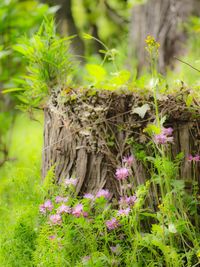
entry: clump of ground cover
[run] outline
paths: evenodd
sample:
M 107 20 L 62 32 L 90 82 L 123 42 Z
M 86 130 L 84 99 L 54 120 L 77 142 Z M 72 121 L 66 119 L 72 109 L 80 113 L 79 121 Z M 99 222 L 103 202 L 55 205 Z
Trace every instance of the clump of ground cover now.
M 113 200 L 111 194 L 107 189 L 103 189 L 93 194 L 87 192 L 81 197 L 76 195 L 75 190 L 78 178 L 67 178 L 58 186 L 54 186 L 54 190 L 47 194 L 45 200 L 39 206 L 40 214 L 39 219 L 40 223 L 36 244 L 36 249 L 33 254 L 35 266 L 143 266 L 168 266 L 172 267 L 187 266 L 196 266 L 200 263 L 199 222 L 198 208 L 199 204 L 197 192 L 193 190 L 191 195 L 186 193 L 184 180 L 177 180 L 180 162 L 185 155 L 179 154 L 173 162 L 169 155 L 169 149 L 173 142 L 173 128 L 162 128 L 151 134 L 156 155 L 146 156 L 142 159 L 151 165 L 149 171 L 152 176 L 135 190 L 134 183 L 134 173 L 132 169 L 132 164 L 137 158 L 133 155 L 125 155 L 120 167 L 116 169 L 115 178 L 121 185 L 123 189 L 120 199 Z M 192 164 L 199 164 L 200 160 L 199 155 L 194 156 L 188 155 L 188 161 Z M 151 189 L 154 193 L 152 198 Z

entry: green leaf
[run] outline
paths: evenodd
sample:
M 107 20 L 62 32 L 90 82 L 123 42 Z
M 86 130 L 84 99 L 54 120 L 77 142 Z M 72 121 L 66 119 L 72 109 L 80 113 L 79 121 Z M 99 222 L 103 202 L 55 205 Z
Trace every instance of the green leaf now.
M 145 132 L 146 132 L 150 135 L 155 134 L 159 134 L 161 131 L 160 127 L 159 127 L 154 124 L 148 124 L 147 127 L 142 131 Z
M 121 70 L 123 71 L 118 72 L 115 78 L 114 76 L 110 81 L 110 83 L 111 83 L 117 86 L 125 85 L 129 80 L 131 75 L 130 76 L 130 72 L 126 70 Z
M 151 217 L 157 219 L 157 215 L 155 213 L 143 212 L 142 211 L 141 215 L 147 217 Z
M 86 64 L 86 69 L 91 77 L 93 81 L 94 80 L 97 83 L 102 81 L 105 80 L 106 74 L 107 74 L 105 69 L 101 66 L 96 64 Z
M 10 89 L 6 89 L 1 92 L 4 93 L 4 94 L 18 91 L 24 91 L 24 89 L 22 88 L 8 88 Z
M 89 40 L 93 39 L 93 36 L 89 34 L 85 33 L 83 33 L 82 36 L 84 39 L 88 39 Z
M 186 99 L 186 103 L 187 107 L 190 107 L 193 101 L 193 95 L 191 94 L 189 94 Z
M 17 44 L 18 45 L 14 45 L 12 46 L 13 50 L 14 50 L 24 55 L 27 55 L 27 48 L 25 46 Z
M 160 121 L 160 125 L 163 125 L 165 122 L 167 118 L 165 115 L 164 117 L 162 117 Z

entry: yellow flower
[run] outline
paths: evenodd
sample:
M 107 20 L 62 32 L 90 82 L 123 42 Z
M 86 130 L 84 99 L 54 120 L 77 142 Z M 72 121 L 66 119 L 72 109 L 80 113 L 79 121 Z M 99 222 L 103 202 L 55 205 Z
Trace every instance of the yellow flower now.
M 150 47 L 150 49 L 154 48 L 158 49 L 160 46 L 161 45 L 157 42 L 156 41 L 154 37 L 150 35 L 149 34 L 145 40 L 146 43 L 149 49 Z

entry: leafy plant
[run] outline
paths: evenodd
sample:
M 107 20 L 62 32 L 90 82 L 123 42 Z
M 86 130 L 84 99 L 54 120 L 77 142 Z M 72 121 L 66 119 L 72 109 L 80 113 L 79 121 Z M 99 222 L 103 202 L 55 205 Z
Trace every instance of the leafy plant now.
M 24 92 L 16 96 L 25 104 L 21 108 L 37 108 L 42 104 L 44 105 L 47 97 L 54 92 L 61 90 L 66 84 L 67 80 L 69 81 L 72 70 L 72 61 L 70 55 L 68 51 L 71 37 L 69 38 L 61 38 L 57 36 L 53 19 L 51 21 L 46 19 L 42 24 L 38 32 L 32 37 L 30 39 L 25 37 L 21 39 L 21 43 L 13 46 L 14 50 L 22 54 L 26 59 L 28 63 L 27 69 L 28 73 L 20 79 L 18 81 L 21 88 L 8 89 L 3 92 L 6 93 L 21 90 Z

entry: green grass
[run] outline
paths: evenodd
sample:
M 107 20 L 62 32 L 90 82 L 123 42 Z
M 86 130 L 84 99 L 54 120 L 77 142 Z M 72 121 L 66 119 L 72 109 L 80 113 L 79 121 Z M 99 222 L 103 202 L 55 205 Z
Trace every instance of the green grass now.
M 30 240 L 26 240 L 26 232 L 29 228 L 32 229 L 31 225 L 35 223 L 34 220 L 35 216 L 38 212 L 38 205 L 41 199 L 40 183 L 41 179 L 41 155 L 43 127 L 43 119 L 41 114 L 37 114 L 38 122 L 31 120 L 24 114 L 19 114 L 16 119 L 12 134 L 12 142 L 10 148 L 10 157 L 16 160 L 8 162 L 0 169 L 0 230 L 0 238 L 1 244 L 0 257 L 1 267 L 14 266 L 29 266 L 26 260 L 24 262 L 24 257 L 27 257 L 26 253 L 20 257 L 20 251 L 18 251 L 19 260 L 14 252 L 15 257 L 12 258 L 10 248 L 20 246 L 23 251 L 27 251 L 27 247 L 30 243 Z M 19 239 L 15 245 L 16 236 L 19 232 L 24 232 L 19 235 L 25 239 L 19 245 Z M 26 225 L 23 229 L 21 222 L 22 218 Z M 8 260 L 8 255 L 10 255 Z

